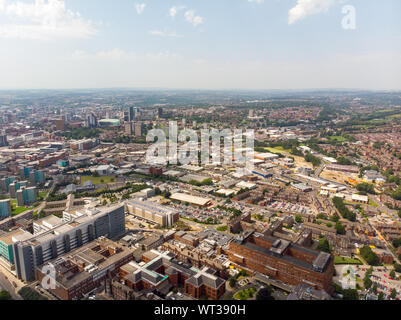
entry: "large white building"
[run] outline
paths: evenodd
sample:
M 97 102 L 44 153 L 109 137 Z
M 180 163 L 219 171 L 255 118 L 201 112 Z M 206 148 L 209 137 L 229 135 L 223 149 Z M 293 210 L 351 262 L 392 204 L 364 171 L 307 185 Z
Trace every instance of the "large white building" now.
M 167 226 L 171 227 L 179 218 L 179 212 L 172 208 L 152 202 L 148 201 L 138 200 L 130 200 L 126 202 L 126 204 L 128 213 L 144 219 L 151 222 L 157 223 L 163 227 Z
M 48 217 L 35 223 L 35 234 L 28 236 L 25 234 L 23 240 L 13 243 L 13 252 L 17 276 L 21 279 L 28 281 L 32 281 L 36 279 L 35 268 L 44 264 L 44 263 L 83 245 L 99 237 L 104 236 L 111 238 L 121 235 L 125 232 L 125 217 L 124 204 L 119 204 L 113 206 L 90 210 L 89 209 L 77 210 L 69 212 L 64 212 L 62 220 Z
M 211 200 L 212 199 L 206 198 L 198 197 L 183 193 L 175 193 L 170 196 L 170 199 L 188 203 L 199 206 L 205 206 L 209 204 Z

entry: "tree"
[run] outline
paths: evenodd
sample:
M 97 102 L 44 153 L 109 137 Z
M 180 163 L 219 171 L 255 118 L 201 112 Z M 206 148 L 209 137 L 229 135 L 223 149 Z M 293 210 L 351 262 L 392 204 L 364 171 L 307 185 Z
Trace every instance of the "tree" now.
M 364 281 L 364 285 L 365 289 L 369 289 L 372 285 L 372 282 L 369 277 L 365 277 Z
M 354 222 L 355 220 L 356 222 L 356 214 L 348 209 L 345 205 L 343 199 L 336 197 L 333 198 L 333 203 L 337 209 L 343 217 L 343 218 Z
M 344 227 L 339 220 L 338 222 L 337 220 L 335 228 L 338 234 L 344 235 L 346 232 L 345 228 Z
M 49 300 L 44 296 L 43 296 L 33 289 L 27 286 L 25 286 L 18 291 L 18 293 L 23 299 L 24 300 Z
M 330 220 L 334 222 L 338 222 L 339 221 L 339 217 L 336 215 L 332 215 L 330 218 Z
M 295 221 L 298 223 L 302 223 L 303 221 L 302 216 L 300 215 L 296 215 L 295 217 Z
M 307 153 L 304 158 L 305 158 L 305 161 L 312 163 L 314 167 L 318 167 L 321 163 L 321 159 L 317 157 L 312 155 L 311 153 Z
M 396 299 L 397 293 L 396 289 L 392 289 L 390 296 L 392 299 Z
M 368 262 L 368 264 L 373 266 L 378 265 L 379 260 L 377 255 L 372 250 L 369 246 L 365 246 L 360 249 L 360 253 L 364 259 Z
M 401 273 L 401 265 L 399 264 L 394 264 L 394 270 L 397 272 Z
M 0 300 L 13 300 L 11 295 L 8 291 L 4 290 L 1 290 L 3 291 L 0 291 Z
M 396 276 L 396 274 L 394 270 L 391 270 L 390 274 L 389 274 L 392 279 L 393 277 L 393 280 Z
M 272 295 L 273 290 L 272 289 L 269 285 L 268 287 L 262 288 L 259 290 L 256 296 L 256 300 L 262 301 L 269 300 L 275 300 Z
M 319 244 L 317 248 L 318 250 L 323 251 L 329 253 L 331 252 L 329 243 L 327 239 L 324 238 L 319 240 Z
M 380 292 L 378 298 L 378 300 L 384 300 L 384 293 L 382 292 Z
M 352 163 L 352 161 L 347 158 L 343 157 L 339 157 L 338 159 L 337 157 L 337 163 L 341 165 L 351 165 Z
M 377 294 L 378 284 L 375 282 L 373 285 L 373 290 L 375 294 Z
M 234 277 L 231 277 L 229 281 L 229 286 L 232 288 L 234 288 L 236 284 L 236 281 Z
M 343 299 L 346 300 L 359 300 L 359 298 L 358 291 L 355 289 L 347 289 L 343 290 Z
M 373 184 L 365 183 L 361 183 L 357 185 L 357 190 L 361 192 L 365 192 L 371 194 L 376 194 L 375 189 L 374 191 L 374 186 Z
M 399 239 L 394 239 L 392 242 L 393 246 L 396 248 L 400 247 L 401 245 L 401 238 L 397 238 Z

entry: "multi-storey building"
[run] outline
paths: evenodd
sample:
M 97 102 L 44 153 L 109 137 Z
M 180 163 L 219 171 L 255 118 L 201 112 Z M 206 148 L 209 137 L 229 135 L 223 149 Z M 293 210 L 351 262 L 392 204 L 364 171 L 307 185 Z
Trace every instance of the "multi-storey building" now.
M 29 237 L 33 235 L 21 229 L 18 229 L 4 234 L 0 238 L 0 263 L 5 266 L 11 270 L 14 266 L 13 244 L 16 242 Z
M 45 181 L 45 176 L 44 171 L 40 170 L 34 170 L 30 172 L 29 179 L 31 184 L 34 185 L 38 184 L 46 182 Z
M 2 220 L 6 218 L 10 217 L 12 212 L 11 203 L 10 199 L 6 199 L 4 200 L 0 200 L 0 220 Z
M 104 237 L 101 237 L 93 241 L 62 256 L 48 262 L 46 265 L 55 269 L 56 275 L 56 284 L 55 288 L 50 288 L 50 291 L 62 300 L 70 300 L 82 298 L 86 294 L 102 285 L 105 281 L 105 279 L 111 277 L 119 272 L 119 268 L 133 259 L 133 249 L 122 246 Z M 37 279 L 40 281 L 46 276 L 41 267 L 37 267 L 36 270 Z
M 16 198 L 16 192 L 23 187 L 27 187 L 27 181 L 13 181 L 9 186 L 10 197 L 12 198 Z
M 178 220 L 179 216 L 179 212 L 176 210 L 153 202 L 136 200 L 127 201 L 127 210 L 129 213 L 134 215 L 156 223 L 163 227 L 167 226 L 171 226 Z
M 70 148 L 74 150 L 81 150 L 79 151 L 89 150 L 93 148 L 99 144 L 99 140 L 97 139 L 83 139 L 81 140 L 76 140 L 71 142 L 70 144 Z
M 8 192 L 9 190 L 9 185 L 13 182 L 17 180 L 17 177 L 13 176 L 11 177 L 6 177 L 1 179 L 0 181 L 0 185 L 2 190 Z
M 229 248 L 228 253 L 230 261 L 238 265 L 246 268 L 278 279 L 289 284 L 294 285 L 305 283 L 314 288 L 318 289 L 322 289 L 329 292 L 333 289 L 331 285 L 334 269 L 334 260 L 332 255 L 297 245 L 288 241 L 276 238 L 270 235 L 253 232 L 249 232 L 243 238 L 232 241 Z
M 35 170 L 34 169 L 33 167 L 23 167 L 21 168 L 20 169 L 20 176 L 24 179 L 29 179 L 31 171 Z
M 92 113 L 90 113 L 87 115 L 86 122 L 87 127 L 92 128 L 96 128 L 98 125 L 97 117 Z
M 104 236 L 111 238 L 121 235 L 125 232 L 125 218 L 124 205 L 114 205 L 116 206 L 106 207 L 100 209 L 75 211 L 69 215 L 63 216 L 63 222 L 52 226 L 49 222 L 47 225 L 48 230 L 38 233 L 23 241 L 16 242 L 13 246 L 13 252 L 15 260 L 16 269 L 18 277 L 24 280 L 31 281 L 35 279 L 35 268 L 42 265 L 48 261 L 56 258 L 61 255 L 92 241 L 97 238 Z
M 30 205 L 36 202 L 38 196 L 38 192 L 36 187 L 32 187 L 26 188 L 27 187 L 22 187 L 16 192 L 17 204 L 19 206 L 23 206 Z
M 197 269 L 176 260 L 174 254 L 170 252 L 160 252 L 155 250 L 151 250 L 143 255 L 142 259 L 145 263 L 139 264 L 135 262 L 131 262 L 125 265 L 120 268 L 120 275 L 126 285 L 131 288 L 138 291 L 146 289 L 167 293 L 171 287 L 176 287 L 184 284 L 185 292 L 195 298 L 199 298 L 205 296 L 215 300 L 219 299 L 225 293 L 225 280 L 217 276 L 215 271 L 207 267 L 201 269 Z

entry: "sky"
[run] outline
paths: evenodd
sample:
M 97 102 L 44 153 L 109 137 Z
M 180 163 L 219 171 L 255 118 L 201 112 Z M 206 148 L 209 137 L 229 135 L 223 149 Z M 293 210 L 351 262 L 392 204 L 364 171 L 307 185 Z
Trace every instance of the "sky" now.
M 255 90 L 274 89 L 339 89 L 401 90 L 401 1 L 395 0 L 132 0 L 0 0 L 0 89 L 140 88 L 203 89 L 251 89 Z

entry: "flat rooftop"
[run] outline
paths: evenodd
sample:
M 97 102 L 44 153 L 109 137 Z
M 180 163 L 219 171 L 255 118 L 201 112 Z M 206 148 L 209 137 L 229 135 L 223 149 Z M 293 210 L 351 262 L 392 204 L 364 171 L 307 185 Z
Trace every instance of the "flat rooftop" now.
M 170 196 L 170 199 L 177 200 L 182 202 L 186 202 L 197 205 L 202 206 L 203 206 L 207 204 L 211 201 L 211 199 L 194 196 L 188 194 L 182 193 L 175 193 Z

